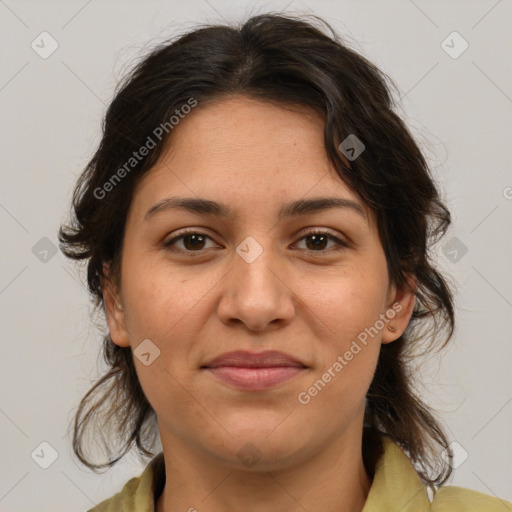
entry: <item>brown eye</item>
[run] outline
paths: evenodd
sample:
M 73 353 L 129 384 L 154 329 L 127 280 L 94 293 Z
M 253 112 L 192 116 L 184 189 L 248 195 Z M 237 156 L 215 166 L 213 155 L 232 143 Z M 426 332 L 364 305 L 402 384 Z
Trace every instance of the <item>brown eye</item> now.
M 202 249 L 204 245 L 205 241 L 205 236 L 198 234 L 194 234 L 190 235 L 186 235 L 182 237 L 184 246 L 187 250 Z
M 200 252 L 204 249 L 207 239 L 212 239 L 204 233 L 193 231 L 185 232 L 169 240 L 163 242 L 162 246 L 173 251 L 185 253 Z M 180 242 L 183 247 L 178 247 Z
M 314 231 L 309 233 L 302 237 L 299 241 L 305 240 L 306 250 L 313 252 L 330 252 L 327 248 L 328 241 L 334 241 L 334 246 L 338 248 L 333 250 L 338 250 L 343 247 L 347 247 L 347 244 L 336 237 L 327 232 L 323 231 Z
M 203 233 L 195 231 L 187 231 L 180 234 L 169 240 L 163 242 L 163 247 L 172 251 L 192 256 L 196 253 L 202 253 L 208 240 L 212 238 Z M 309 233 L 299 239 L 299 242 L 305 241 L 305 250 L 311 252 L 316 252 L 320 253 L 327 252 L 331 252 L 331 249 L 338 250 L 344 247 L 349 247 L 346 243 L 328 232 L 317 230 Z M 328 247 L 329 242 L 334 242 L 334 247 Z M 182 244 L 180 248 L 179 244 Z

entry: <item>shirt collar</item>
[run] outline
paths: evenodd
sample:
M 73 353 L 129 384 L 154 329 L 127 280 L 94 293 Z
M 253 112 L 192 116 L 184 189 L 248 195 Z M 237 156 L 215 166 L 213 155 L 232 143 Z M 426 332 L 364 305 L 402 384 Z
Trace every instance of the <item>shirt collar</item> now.
M 383 436 L 382 442 L 384 450 L 383 454 L 377 461 L 373 481 L 362 512 L 420 512 L 430 510 L 430 502 L 427 492 L 427 488 L 409 459 L 398 445 L 388 437 Z

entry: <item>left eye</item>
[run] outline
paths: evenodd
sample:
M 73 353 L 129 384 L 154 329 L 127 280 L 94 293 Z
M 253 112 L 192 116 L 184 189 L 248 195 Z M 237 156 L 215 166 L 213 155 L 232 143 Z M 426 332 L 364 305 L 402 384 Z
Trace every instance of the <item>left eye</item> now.
M 177 242 L 182 242 L 184 248 L 172 249 L 171 250 L 184 253 L 199 252 L 203 249 L 207 239 L 212 240 L 207 234 L 194 231 L 190 231 L 166 241 L 162 244 L 164 248 L 176 247 Z M 327 232 L 321 231 L 313 231 L 301 237 L 297 242 L 305 241 L 306 245 L 306 250 L 310 252 L 325 252 L 325 245 L 330 241 L 334 241 L 334 245 L 340 248 L 348 245 L 336 237 Z
M 342 241 L 338 238 L 334 236 L 327 232 L 317 231 L 309 233 L 299 239 L 299 242 L 305 239 L 307 247 L 308 245 L 307 239 L 311 240 L 310 246 L 314 249 L 306 248 L 311 252 L 321 252 L 325 249 L 324 245 L 330 240 L 335 242 L 334 246 L 337 246 L 337 250 L 343 247 L 347 247 L 347 244 Z M 315 249 L 323 249 L 320 251 Z

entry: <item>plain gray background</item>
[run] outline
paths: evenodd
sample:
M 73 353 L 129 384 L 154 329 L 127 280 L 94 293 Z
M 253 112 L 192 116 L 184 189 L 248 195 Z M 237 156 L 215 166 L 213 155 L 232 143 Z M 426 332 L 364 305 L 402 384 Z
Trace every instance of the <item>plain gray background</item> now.
M 59 253 L 53 254 L 59 224 L 66 218 L 74 182 L 99 142 L 102 115 L 124 70 L 150 45 L 202 22 L 236 21 L 250 14 L 285 10 L 294 14 L 313 13 L 323 17 L 359 51 L 392 77 L 402 91 L 403 114 L 429 160 L 453 215 L 453 227 L 435 251 L 440 266 L 448 272 L 457 286 L 458 329 L 447 350 L 420 365 L 418 373 L 423 379 L 422 393 L 437 410 L 457 448 L 456 469 L 450 483 L 512 500 L 512 386 L 511 367 L 512 287 L 510 214 L 512 209 L 511 142 L 511 2 L 506 0 L 456 1 L 301 1 L 245 2 L 211 0 L 169 1 L 30 1 L 0 0 L 1 65 L 0 78 L 2 186 L 0 200 L 0 218 L 3 242 L 0 292 L 2 328 L 0 418 L 1 438 L 0 511 L 84 511 L 117 492 L 130 477 L 139 475 L 145 465 L 132 455 L 104 475 L 96 475 L 80 465 L 72 455 L 68 426 L 79 401 L 103 368 L 98 359 L 102 332 L 90 320 L 91 307 L 80 273 Z M 51 454 L 42 442 L 48 442 L 59 455 L 51 466 L 43 470 L 31 456 L 32 452 Z M 43 59 L 41 55 L 54 44 L 45 31 L 59 44 L 55 52 Z

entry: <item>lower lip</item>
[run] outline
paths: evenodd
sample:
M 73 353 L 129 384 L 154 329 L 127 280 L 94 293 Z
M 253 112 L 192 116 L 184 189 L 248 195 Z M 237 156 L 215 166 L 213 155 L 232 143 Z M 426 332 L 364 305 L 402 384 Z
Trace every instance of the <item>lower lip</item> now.
M 218 367 L 216 368 L 206 368 L 216 377 L 226 383 L 245 390 L 262 390 L 272 388 L 296 376 L 306 368 L 299 367 L 279 367 L 259 368 L 237 367 Z

